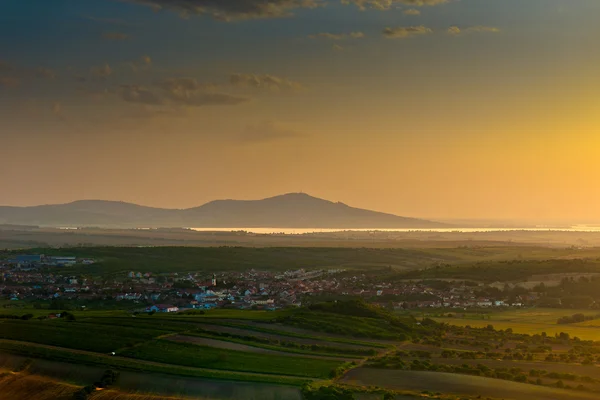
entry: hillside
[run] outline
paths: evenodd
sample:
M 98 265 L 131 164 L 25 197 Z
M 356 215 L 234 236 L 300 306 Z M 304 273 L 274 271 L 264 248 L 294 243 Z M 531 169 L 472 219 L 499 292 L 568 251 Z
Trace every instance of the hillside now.
M 217 200 L 191 209 L 168 209 L 147 207 L 123 202 L 96 200 L 84 200 L 66 204 L 25 207 L 0 207 L 0 224 L 30 225 L 70 227 L 74 226 L 103 227 L 147 227 L 246 228 L 309 228 L 352 229 L 435 228 L 448 227 L 444 224 L 415 218 L 411 218 L 351 207 L 342 203 L 337 203 L 300 193 L 292 193 L 260 200 Z

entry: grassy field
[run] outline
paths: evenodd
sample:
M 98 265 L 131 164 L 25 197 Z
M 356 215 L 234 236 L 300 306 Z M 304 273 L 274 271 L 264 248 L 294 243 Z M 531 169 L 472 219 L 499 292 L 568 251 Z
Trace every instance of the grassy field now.
M 179 343 L 163 340 L 159 340 L 124 351 L 119 354 L 126 357 L 169 364 L 173 364 L 199 368 L 207 368 L 220 370 L 248 372 L 317 378 L 328 378 L 333 369 L 342 364 L 338 361 L 309 358 L 292 357 L 277 355 L 268 355 L 248 353 L 239 351 L 220 349 L 186 343 Z
M 17 340 L 63 347 L 105 353 L 113 351 L 122 347 L 131 346 L 169 332 L 153 329 L 146 329 L 134 327 L 91 325 L 65 321 L 61 320 L 41 321 L 0 320 L 0 338 Z
M 449 393 L 489 397 L 496 399 L 525 400 L 590 400 L 598 398 L 598 394 L 563 390 L 533 385 L 487 378 L 444 373 L 412 371 L 382 370 L 367 368 L 359 368 L 351 371 L 343 378 L 343 383 L 364 386 L 372 385 L 390 389 L 423 391 Z
M 437 321 L 459 326 L 468 326 L 482 328 L 491 324 L 496 329 L 513 329 L 513 332 L 527 334 L 540 334 L 544 332 L 549 335 L 554 335 L 564 332 L 584 340 L 593 340 L 600 341 L 600 323 L 596 320 L 586 322 L 577 324 L 557 324 L 558 317 L 569 316 L 578 313 L 593 316 L 598 314 L 597 310 L 550 309 L 539 308 L 529 309 L 514 310 L 499 312 L 493 312 L 485 314 L 485 318 L 480 314 L 466 314 L 465 318 L 433 318 Z

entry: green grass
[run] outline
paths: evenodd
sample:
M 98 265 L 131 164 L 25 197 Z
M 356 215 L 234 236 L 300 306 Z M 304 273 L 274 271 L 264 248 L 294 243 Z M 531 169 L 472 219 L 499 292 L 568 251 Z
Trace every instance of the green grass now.
M 50 320 L 42 321 L 0 320 L 0 338 L 30 342 L 68 348 L 106 353 L 120 348 L 137 344 L 168 332 L 154 329 L 144 329 L 129 327 L 95 325 L 59 320 Z
M 312 358 L 288 357 L 284 356 L 255 354 L 238 351 L 219 349 L 187 343 L 179 343 L 162 340 L 157 340 L 134 348 L 123 351 L 120 355 L 133 358 L 169 364 L 175 364 L 193 367 L 244 372 L 250 372 L 318 378 L 328 378 L 331 371 L 342 363 L 337 361 Z
M 190 368 L 177 365 L 158 365 L 132 359 L 123 359 L 99 354 L 95 355 L 78 353 L 63 349 L 53 349 L 27 343 L 11 343 L 0 340 L 0 351 L 23 356 L 77 364 L 97 366 L 114 369 L 153 373 L 160 373 L 181 376 L 237 381 L 257 382 L 296 386 L 301 386 L 311 379 L 287 376 L 252 374 L 238 372 Z
M 204 332 L 192 332 L 184 334 L 187 336 L 207 338 L 234 343 L 280 352 L 298 354 L 302 354 L 308 356 L 322 356 L 359 359 L 367 357 L 369 355 L 358 355 L 355 353 L 349 353 L 347 348 L 330 348 L 330 351 L 314 351 L 309 348 L 303 349 L 302 348 L 288 347 L 282 345 L 278 345 L 263 343 L 251 340 L 246 340 L 239 338 L 223 336 L 207 331 Z

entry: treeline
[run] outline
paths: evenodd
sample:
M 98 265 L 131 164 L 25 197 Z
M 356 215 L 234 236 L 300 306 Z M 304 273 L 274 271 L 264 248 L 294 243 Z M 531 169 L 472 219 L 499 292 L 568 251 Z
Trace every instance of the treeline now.
M 117 380 L 119 376 L 119 372 L 111 370 L 106 370 L 103 374 L 99 381 L 96 382 L 91 385 L 86 386 L 74 393 L 74 400 L 87 400 L 90 395 L 99 389 L 104 389 L 109 387 L 113 385 Z
M 542 260 L 538 261 L 532 260 L 493 261 L 479 262 L 467 266 L 457 265 L 440 265 L 423 270 L 414 270 L 396 274 L 392 280 L 420 279 L 454 279 L 471 280 L 490 283 L 499 281 L 506 282 L 524 280 L 534 275 L 539 275 L 573 273 L 600 273 L 600 260 L 571 259 L 573 260 Z
M 35 316 L 32 314 L 25 314 L 20 316 L 11 314 L 0 314 L 0 319 L 5 319 L 24 320 L 29 320 L 33 318 Z
M 593 320 L 597 317 L 591 316 L 585 316 L 585 315 L 581 313 L 576 313 L 578 314 L 574 314 L 571 316 L 566 316 L 562 317 L 557 320 L 557 324 L 571 324 L 578 323 L 591 320 Z

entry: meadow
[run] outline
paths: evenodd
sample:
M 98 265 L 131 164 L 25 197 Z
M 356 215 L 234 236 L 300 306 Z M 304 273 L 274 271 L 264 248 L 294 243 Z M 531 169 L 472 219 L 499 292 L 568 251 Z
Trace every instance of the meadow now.
M 588 321 L 575 324 L 556 324 L 559 318 L 579 313 L 591 316 L 598 315 L 598 310 L 562 309 L 530 308 L 526 309 L 501 311 L 490 311 L 483 313 L 450 313 L 455 317 L 433 317 L 437 321 L 459 326 L 468 326 L 482 328 L 491 325 L 496 329 L 511 329 L 515 332 L 532 335 L 545 333 L 551 335 L 567 332 L 573 337 L 577 337 L 583 340 L 591 340 L 600 341 L 600 325 L 597 320 Z

